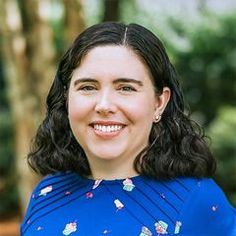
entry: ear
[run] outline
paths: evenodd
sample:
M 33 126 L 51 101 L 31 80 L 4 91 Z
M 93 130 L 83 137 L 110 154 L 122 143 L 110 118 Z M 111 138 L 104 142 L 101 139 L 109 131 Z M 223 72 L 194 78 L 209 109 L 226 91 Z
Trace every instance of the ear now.
M 161 116 L 163 113 L 169 101 L 171 94 L 171 92 L 169 88 L 164 86 L 163 91 L 161 95 L 156 95 L 155 111 L 154 114 L 154 122 L 158 122 L 161 118 Z

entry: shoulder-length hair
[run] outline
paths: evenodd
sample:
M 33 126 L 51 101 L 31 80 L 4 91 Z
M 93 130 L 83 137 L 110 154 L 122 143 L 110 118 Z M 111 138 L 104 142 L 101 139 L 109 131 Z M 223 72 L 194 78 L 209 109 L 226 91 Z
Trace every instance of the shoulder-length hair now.
M 55 78 L 49 92 L 47 99 L 47 111 L 45 119 L 39 127 L 35 137 L 33 141 L 31 151 L 28 155 L 28 163 L 35 171 L 43 175 L 50 174 L 55 172 L 74 171 L 83 176 L 89 176 L 91 172 L 86 156 L 82 148 L 73 135 L 69 124 L 67 106 L 67 94 L 73 70 L 79 66 L 82 59 L 90 50 L 98 46 L 113 45 L 118 45 L 127 47 L 135 52 L 146 65 L 149 70 L 151 78 L 157 94 L 162 94 L 163 87 L 168 86 L 171 91 L 171 96 L 168 104 L 162 115 L 161 121 L 153 124 L 149 139 L 149 144 L 136 158 L 134 162 L 134 167 L 138 173 L 148 176 L 161 179 L 173 178 L 179 176 L 188 176 L 203 177 L 210 176 L 214 173 L 216 166 L 215 161 L 205 141 L 205 137 L 199 126 L 194 122 L 190 120 L 189 116 L 183 112 L 185 108 L 184 103 L 183 94 L 178 81 L 176 72 L 170 61 L 163 45 L 159 39 L 151 32 L 147 29 L 137 24 L 132 24 L 126 25 L 122 23 L 109 22 L 95 25 L 88 28 L 77 37 L 62 58 L 59 64 Z

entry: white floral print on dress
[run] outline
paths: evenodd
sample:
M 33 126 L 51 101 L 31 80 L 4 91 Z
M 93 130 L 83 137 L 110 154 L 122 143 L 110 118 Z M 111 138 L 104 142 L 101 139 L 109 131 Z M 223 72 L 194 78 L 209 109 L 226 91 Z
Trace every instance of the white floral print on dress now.
M 167 232 L 168 224 L 163 221 L 159 220 L 161 221 L 159 221 L 155 223 L 156 231 L 158 234 L 167 234 Z
M 67 224 L 66 225 L 63 231 L 63 235 L 69 235 L 74 232 L 77 231 L 77 223 L 76 222 L 72 222 Z
M 143 226 L 141 232 L 139 236 L 152 236 L 152 233 L 151 232 L 147 227 Z
M 94 184 L 92 188 L 92 189 L 96 189 L 100 184 L 102 181 L 102 179 L 97 179 L 99 180 L 95 180 Z
M 178 234 L 180 232 L 180 228 L 182 225 L 183 224 L 179 221 L 176 221 L 175 229 L 174 234 Z
M 53 188 L 51 185 L 49 186 L 48 186 L 44 188 L 40 191 L 39 196 L 43 196 L 41 195 L 46 196 L 47 194 L 47 193 L 51 192 Z
M 114 202 L 116 206 L 117 210 L 119 210 L 123 208 L 124 206 L 119 199 L 115 199 Z
M 132 191 L 135 186 L 132 181 L 132 180 L 128 178 L 124 180 L 123 183 L 124 186 L 123 187 L 124 190 L 128 191 Z

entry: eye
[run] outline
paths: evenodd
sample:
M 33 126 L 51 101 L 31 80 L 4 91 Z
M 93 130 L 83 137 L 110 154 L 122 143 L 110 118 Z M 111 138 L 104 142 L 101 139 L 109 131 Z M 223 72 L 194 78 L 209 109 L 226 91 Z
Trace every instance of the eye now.
M 122 85 L 117 89 L 121 91 L 128 92 L 137 91 L 133 86 L 129 85 Z
M 80 87 L 76 90 L 85 91 L 91 91 L 96 90 L 96 87 L 92 85 L 85 85 Z

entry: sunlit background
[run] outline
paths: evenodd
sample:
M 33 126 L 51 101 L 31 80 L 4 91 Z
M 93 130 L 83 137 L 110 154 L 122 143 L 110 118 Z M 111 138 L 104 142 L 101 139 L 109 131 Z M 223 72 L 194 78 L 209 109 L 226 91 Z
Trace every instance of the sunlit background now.
M 218 169 L 214 178 L 224 190 L 231 203 L 236 207 L 236 62 L 236 0 L 174 0 L 170 1 L 162 0 L 5 0 L 0 2 L 0 236 L 14 236 L 19 235 L 18 227 L 24 213 L 32 188 L 39 179 L 29 169 L 26 163 L 26 157 L 29 150 L 30 141 L 35 133 L 38 125 L 43 118 L 45 110 L 45 98 L 53 78 L 60 57 L 79 32 L 88 26 L 103 21 L 122 21 L 126 23 L 139 23 L 150 29 L 160 37 L 167 49 L 168 53 L 180 76 L 180 81 L 185 93 L 185 100 L 189 104 L 192 116 L 195 120 L 203 126 L 207 135 L 211 138 L 210 143 L 213 152 L 218 162 Z

